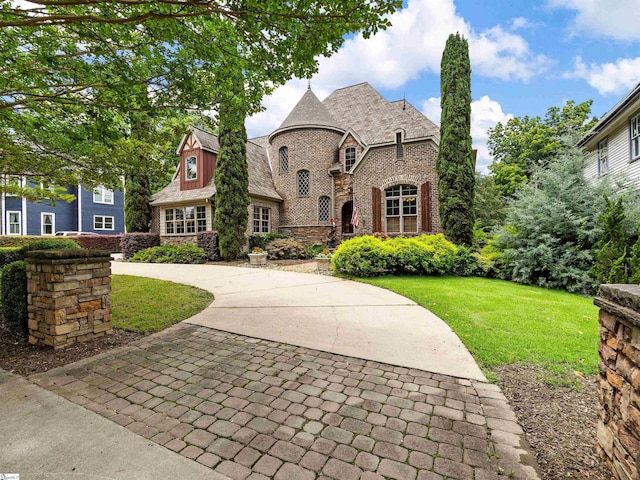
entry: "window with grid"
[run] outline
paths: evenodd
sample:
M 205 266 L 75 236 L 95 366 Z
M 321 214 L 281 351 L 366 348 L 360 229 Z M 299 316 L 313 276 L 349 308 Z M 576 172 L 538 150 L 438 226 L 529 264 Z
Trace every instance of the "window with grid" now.
M 8 219 L 8 235 L 21 235 L 21 212 L 17 211 L 7 211 Z
M 351 170 L 355 164 L 356 160 L 356 149 L 354 148 L 347 148 L 344 153 L 345 159 L 345 171 L 347 172 Z
M 280 172 L 287 172 L 288 170 L 288 147 L 284 146 L 279 149 Z
M 254 207 L 253 222 L 253 233 L 270 233 L 270 209 L 265 207 Z
M 169 235 L 173 234 L 177 235 L 186 234 L 192 234 L 206 230 L 206 206 L 196 206 L 194 207 L 182 207 L 165 209 L 164 219 L 165 225 L 165 233 Z
M 598 143 L 598 171 L 599 175 L 605 175 L 608 171 L 608 138 Z
M 192 180 L 197 179 L 197 157 L 191 156 L 185 159 L 185 180 Z
M 298 196 L 309 196 L 309 170 L 299 170 L 297 176 L 297 186 Z
M 413 233 L 417 232 L 417 187 L 410 185 L 399 185 L 385 189 L 386 223 L 386 231 L 390 233 Z
M 114 230 L 114 216 L 94 216 L 94 230 Z
M 42 212 L 41 215 L 41 235 L 54 235 L 55 229 L 55 214 L 51 213 L 46 213 Z
M 327 196 L 320 196 L 319 199 L 319 204 L 318 208 L 319 214 L 319 222 L 328 222 L 330 219 L 330 198 Z
M 634 160 L 640 158 L 640 112 L 631 119 L 630 128 L 631 152 L 631 159 Z
M 93 189 L 93 202 L 103 204 L 114 204 L 113 197 L 113 190 L 108 189 L 103 186 L 99 186 Z

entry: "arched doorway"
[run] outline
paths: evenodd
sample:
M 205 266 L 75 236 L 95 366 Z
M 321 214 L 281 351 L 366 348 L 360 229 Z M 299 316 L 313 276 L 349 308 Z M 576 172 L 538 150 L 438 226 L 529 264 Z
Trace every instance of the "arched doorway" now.
M 341 212 L 342 230 L 342 234 L 353 234 L 353 225 L 350 223 L 353 212 L 353 201 L 348 201 L 343 204 Z

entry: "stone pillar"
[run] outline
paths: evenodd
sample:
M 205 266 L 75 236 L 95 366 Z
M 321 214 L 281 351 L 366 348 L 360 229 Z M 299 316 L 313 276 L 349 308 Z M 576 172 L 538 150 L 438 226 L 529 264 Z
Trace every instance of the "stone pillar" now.
M 600 296 L 593 301 L 599 308 L 600 335 L 599 352 L 600 356 L 597 386 L 599 404 L 598 409 L 599 419 L 597 429 L 598 450 L 610 466 L 615 478 L 627 480 L 640 480 L 640 410 L 640 285 L 601 285 Z
M 58 349 L 76 342 L 85 342 L 112 332 L 111 301 L 110 255 L 109 251 L 75 249 L 33 251 L 28 253 L 27 266 L 28 314 L 29 342 L 33 344 L 43 344 Z

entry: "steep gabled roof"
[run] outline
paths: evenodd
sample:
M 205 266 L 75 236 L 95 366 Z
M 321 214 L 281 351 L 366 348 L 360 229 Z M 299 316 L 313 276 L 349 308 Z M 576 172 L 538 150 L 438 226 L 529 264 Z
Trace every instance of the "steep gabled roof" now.
M 187 127 L 188 132 L 192 134 L 196 141 L 202 149 L 215 153 L 217 153 L 219 149 L 219 145 L 217 137 L 211 133 L 197 127 L 191 125 Z M 176 150 L 176 154 L 180 154 L 189 135 L 183 135 L 183 136 Z
M 327 128 L 343 132 L 344 130 L 332 115 L 327 107 L 322 104 L 310 88 L 308 89 L 295 107 L 278 128 L 270 136 L 270 138 L 279 133 L 288 130 L 296 128 Z

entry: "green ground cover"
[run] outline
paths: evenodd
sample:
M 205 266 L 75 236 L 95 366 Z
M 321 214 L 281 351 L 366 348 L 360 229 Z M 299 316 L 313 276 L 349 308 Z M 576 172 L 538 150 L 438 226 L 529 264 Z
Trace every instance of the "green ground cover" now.
M 210 292 L 190 286 L 148 278 L 124 275 L 112 275 L 112 304 L 113 326 L 124 330 L 145 333 L 157 332 L 190 317 L 206 308 L 213 300 L 213 296 Z
M 383 277 L 364 280 L 368 283 L 389 289 L 413 300 L 431 311 L 448 323 L 465 344 L 489 378 L 495 378 L 491 370 L 498 365 L 518 362 L 544 367 L 546 380 L 550 383 L 571 383 L 575 377 L 575 372 L 590 374 L 597 372 L 598 350 L 598 310 L 592 299 L 560 291 L 522 285 L 507 281 L 472 277 L 429 277 L 406 276 L 402 277 Z

